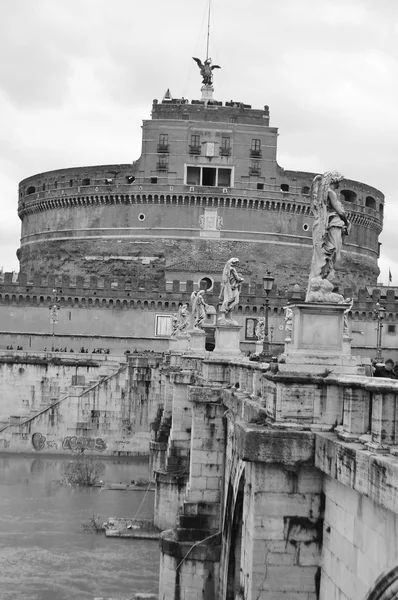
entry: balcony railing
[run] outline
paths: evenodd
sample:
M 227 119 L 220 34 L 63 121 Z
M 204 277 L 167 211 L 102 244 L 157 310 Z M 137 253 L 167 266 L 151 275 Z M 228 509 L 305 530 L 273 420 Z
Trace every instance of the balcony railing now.
M 249 171 L 249 175 L 254 175 L 259 176 L 261 174 L 261 170 L 256 168 L 250 168 Z
M 251 149 L 250 152 L 250 157 L 260 158 L 262 155 L 261 150 L 257 150 Z
M 189 148 L 189 154 L 198 155 L 202 154 L 201 153 L 201 146 L 195 145 L 190 145 Z
M 157 163 L 157 165 L 156 170 L 159 171 L 163 171 L 163 172 L 168 170 L 168 165 L 163 163 Z
M 167 144 L 158 144 L 157 148 L 157 152 L 160 153 L 168 153 L 169 151 L 169 145 Z
M 220 152 L 219 150 L 220 156 L 230 156 L 231 154 L 231 148 L 225 147 L 220 147 Z

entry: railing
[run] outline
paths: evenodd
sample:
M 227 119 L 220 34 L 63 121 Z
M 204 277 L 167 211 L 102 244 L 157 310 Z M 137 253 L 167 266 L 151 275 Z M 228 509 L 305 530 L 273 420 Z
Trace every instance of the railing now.
M 168 153 L 169 151 L 169 145 L 167 144 L 158 144 L 157 148 L 157 152 L 160 153 Z
M 201 147 L 196 145 L 190 145 L 189 148 L 189 154 L 198 155 L 202 154 L 201 153 Z
M 255 150 L 251 149 L 250 152 L 250 157 L 255 158 L 261 158 L 262 154 L 261 150 Z
M 220 156 L 230 156 L 231 154 L 231 148 L 225 147 L 220 147 L 220 148 L 219 152 Z

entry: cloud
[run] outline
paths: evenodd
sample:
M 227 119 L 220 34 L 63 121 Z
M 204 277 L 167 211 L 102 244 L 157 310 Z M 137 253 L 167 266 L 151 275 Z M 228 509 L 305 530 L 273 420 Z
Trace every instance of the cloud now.
M 70 0 L 63 2 L 48 0 L 3 0 L 0 51 L 4 58 L 0 66 L 0 204 L 2 212 L 1 247 L 5 265 L 14 265 L 15 251 L 19 244 L 19 220 L 16 214 L 18 181 L 36 172 L 77 165 L 129 162 L 139 157 L 142 119 L 149 118 L 153 98 L 161 99 L 168 86 L 175 97 L 199 98 L 201 81 L 192 56 L 205 57 L 208 1 L 154 0 L 145 3 L 128 0 Z M 382 264 L 394 258 L 398 211 L 395 177 L 398 133 L 397 98 L 398 3 L 385 0 L 274 0 L 267 1 L 212 0 L 210 55 L 223 68 L 215 74 L 215 97 L 224 101 L 232 99 L 250 103 L 255 109 L 270 105 L 272 126 L 279 126 L 278 161 L 283 168 L 318 172 L 332 168 L 338 169 L 349 178 L 365 182 L 382 190 L 386 195 L 385 228 L 382 237 Z

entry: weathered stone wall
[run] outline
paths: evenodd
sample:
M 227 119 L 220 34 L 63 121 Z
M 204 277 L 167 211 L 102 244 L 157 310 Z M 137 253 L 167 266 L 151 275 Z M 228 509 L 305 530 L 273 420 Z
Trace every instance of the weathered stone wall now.
M 95 367 L 59 366 L 16 365 L 12 370 L 9 366 L 3 381 L 3 393 L 7 392 L 6 397 L 13 397 L 13 387 L 19 375 L 23 380 L 17 388 L 16 400 L 20 400 L 20 418 L 14 417 L 9 424 L 2 427 L 0 434 L 0 451 L 14 452 L 69 453 L 82 448 L 105 455 L 124 456 L 149 453 L 150 425 L 157 413 L 159 397 L 156 391 L 156 375 L 153 379 L 155 384 L 152 391 L 148 383 L 152 378 L 152 368 L 146 358 L 132 358 L 122 366 L 111 361 Z M 20 374 L 18 369 L 26 369 Z M 25 397 L 30 392 L 31 396 Z
M 397 541 L 398 523 L 397 514 L 379 505 L 369 498 L 342 484 L 331 477 L 325 477 L 324 490 L 326 498 L 322 559 L 321 598 L 326 599 L 336 597 L 346 600 L 365 598 L 366 593 L 379 575 L 386 569 L 395 565 L 398 561 L 398 545 Z

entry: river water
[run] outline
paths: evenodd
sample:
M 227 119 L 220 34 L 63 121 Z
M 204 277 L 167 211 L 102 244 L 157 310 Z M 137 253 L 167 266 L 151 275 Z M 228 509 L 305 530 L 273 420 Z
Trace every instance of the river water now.
M 0 455 L 0 600 L 92 600 L 96 597 L 131 597 L 137 592 L 158 592 L 159 555 L 159 545 L 157 540 L 142 540 L 106 538 L 104 533 L 85 533 L 80 525 L 94 514 L 105 520 L 110 517 L 133 517 L 142 502 L 145 491 L 102 491 L 98 488 L 72 488 L 60 486 L 54 481 L 61 478 L 62 466 L 66 459 L 57 457 L 29 457 Z M 103 480 L 118 483 L 140 478 L 148 479 L 148 463 L 142 459 L 128 462 L 109 459 L 103 461 L 106 467 Z M 137 518 L 153 518 L 154 492 L 148 492 Z

